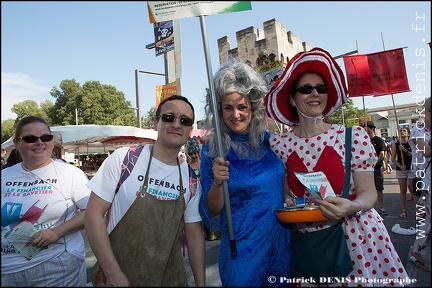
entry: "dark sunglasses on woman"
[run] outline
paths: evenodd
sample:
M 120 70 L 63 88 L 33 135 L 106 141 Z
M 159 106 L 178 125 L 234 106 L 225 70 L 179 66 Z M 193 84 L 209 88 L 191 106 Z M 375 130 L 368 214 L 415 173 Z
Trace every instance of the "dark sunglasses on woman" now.
M 35 143 L 39 139 L 43 142 L 49 142 L 54 139 L 52 138 L 55 137 L 51 134 L 46 134 L 39 137 L 38 137 L 34 135 L 28 135 L 21 137 L 16 138 L 25 141 L 23 142 L 30 143 Z
M 311 94 L 314 88 L 319 94 L 323 94 L 328 92 L 328 87 L 322 84 L 319 84 L 315 86 L 309 85 L 311 84 L 307 84 L 302 86 L 301 86 L 296 89 L 295 92 L 298 92 L 302 94 Z

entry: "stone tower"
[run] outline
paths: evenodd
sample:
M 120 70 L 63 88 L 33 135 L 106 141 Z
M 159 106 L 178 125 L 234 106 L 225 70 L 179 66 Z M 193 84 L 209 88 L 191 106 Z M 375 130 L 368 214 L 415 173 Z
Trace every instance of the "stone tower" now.
M 289 59 L 299 52 L 304 51 L 308 51 L 314 47 L 302 41 L 299 37 L 290 31 L 287 32 L 286 28 L 281 23 L 274 18 L 263 23 L 264 29 L 257 29 L 253 26 L 244 29 L 236 32 L 237 48 L 232 48 L 229 37 L 225 36 L 218 40 L 219 63 L 221 64 L 227 61 L 229 56 L 235 56 L 248 63 L 255 69 L 259 65 L 260 61 L 273 60 L 279 60 L 284 68 L 289 60 Z

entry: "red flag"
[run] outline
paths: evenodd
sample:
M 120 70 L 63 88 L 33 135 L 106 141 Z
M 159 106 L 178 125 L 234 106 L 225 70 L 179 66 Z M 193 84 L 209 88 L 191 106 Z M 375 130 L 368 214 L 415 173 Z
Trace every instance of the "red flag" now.
M 367 57 L 369 65 L 370 75 L 374 96 L 378 96 L 406 92 L 410 92 L 402 48 L 374 53 L 367 54 Z
M 343 57 L 346 73 L 347 82 L 349 93 L 349 97 L 363 96 L 368 95 L 373 95 L 372 83 L 371 80 L 367 55 L 357 54 L 359 55 L 347 56 Z

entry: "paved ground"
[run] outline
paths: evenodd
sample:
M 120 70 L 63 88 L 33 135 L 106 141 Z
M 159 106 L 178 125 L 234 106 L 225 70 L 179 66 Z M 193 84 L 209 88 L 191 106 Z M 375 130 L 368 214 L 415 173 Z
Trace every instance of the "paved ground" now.
M 385 225 L 389 233 L 396 250 L 398 253 L 401 260 L 404 264 L 410 279 L 415 280 L 417 282 L 407 286 L 412 287 L 431 287 L 431 272 L 427 272 L 419 269 L 409 257 L 410 255 L 410 249 L 415 239 L 416 235 L 408 236 L 394 233 L 390 230 L 395 224 L 399 224 L 403 228 L 407 228 L 414 227 L 419 233 L 422 228 L 419 224 L 418 219 L 415 214 L 415 206 L 413 201 L 407 201 L 407 209 L 408 217 L 404 219 L 400 218 L 399 216 L 401 212 L 399 197 L 399 188 L 397 180 L 395 177 L 395 171 L 390 174 L 385 174 L 384 191 L 384 206 L 389 214 L 388 216 L 383 216 Z M 427 263 L 431 263 L 431 247 L 429 241 L 426 251 L 426 255 L 425 259 Z M 410 197 L 407 192 L 407 198 L 411 198 Z
M 390 215 L 384 216 L 386 226 L 390 234 L 391 240 L 395 247 L 401 260 L 404 265 L 411 280 L 417 281 L 407 287 L 431 287 L 431 273 L 419 269 L 409 258 L 410 248 L 414 241 L 416 236 L 414 235 L 409 236 L 394 233 L 390 230 L 395 224 L 399 224 L 403 228 L 416 227 L 418 223 L 415 215 L 414 204 L 411 200 L 407 202 L 407 208 L 408 218 L 405 219 L 399 218 L 400 211 L 399 190 L 397 179 L 395 179 L 395 172 L 385 175 L 384 206 Z M 219 239 L 214 241 L 206 241 L 206 282 L 208 287 L 220 287 L 221 283 L 219 278 L 218 265 Z M 86 245 L 87 261 L 88 273 L 96 260 L 89 245 Z M 194 281 L 188 259 L 186 257 L 185 262 L 189 286 L 194 286 Z M 427 248 L 427 255 L 425 258 L 427 263 L 431 263 L 430 241 Z M 92 286 L 89 278 L 89 283 L 87 286 Z M 420 230 L 421 226 L 416 228 Z

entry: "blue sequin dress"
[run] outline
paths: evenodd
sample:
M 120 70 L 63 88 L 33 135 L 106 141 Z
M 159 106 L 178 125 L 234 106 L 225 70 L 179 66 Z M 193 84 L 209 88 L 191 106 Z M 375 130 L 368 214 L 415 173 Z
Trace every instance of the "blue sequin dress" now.
M 283 208 L 283 189 L 285 169 L 281 161 L 272 151 L 266 142 L 262 143 L 259 149 L 251 149 L 248 140 L 248 135 L 242 135 L 230 133 L 231 141 L 231 147 L 225 159 L 230 161 L 228 186 L 234 235 L 237 253 L 237 257 L 233 259 L 231 255 L 225 208 L 216 217 L 210 217 L 208 212 L 207 197 L 208 192 L 213 182 L 212 164 L 214 159 L 207 157 L 208 145 L 204 145 L 202 150 L 200 171 L 201 169 L 202 195 L 200 202 L 200 213 L 206 226 L 213 231 L 222 230 L 219 260 L 219 271 L 222 285 L 226 287 L 241 286 L 289 286 L 282 279 L 291 278 L 291 236 L 290 231 L 286 224 L 279 222 L 274 209 Z

